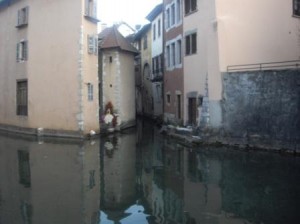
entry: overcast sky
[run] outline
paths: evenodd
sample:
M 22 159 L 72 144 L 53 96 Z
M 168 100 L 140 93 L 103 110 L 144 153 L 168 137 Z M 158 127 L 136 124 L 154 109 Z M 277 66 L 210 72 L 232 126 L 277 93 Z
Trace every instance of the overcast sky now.
M 122 21 L 126 22 L 134 28 L 136 24 L 144 24 L 148 22 L 145 18 L 150 11 L 158 4 L 162 2 L 162 0 L 98 0 L 98 18 L 101 20 L 100 23 L 106 23 L 111 26 L 115 22 Z

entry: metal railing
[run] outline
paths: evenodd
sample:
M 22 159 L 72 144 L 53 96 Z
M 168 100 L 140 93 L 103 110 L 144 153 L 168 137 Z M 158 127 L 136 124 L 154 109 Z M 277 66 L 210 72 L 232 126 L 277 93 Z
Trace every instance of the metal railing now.
M 299 68 L 300 70 L 300 60 L 294 60 L 292 61 L 273 62 L 265 63 L 247 64 L 237 65 L 233 65 L 227 66 L 227 72 L 231 72 L 248 71 L 257 71 L 264 70 L 283 69 L 290 69 Z

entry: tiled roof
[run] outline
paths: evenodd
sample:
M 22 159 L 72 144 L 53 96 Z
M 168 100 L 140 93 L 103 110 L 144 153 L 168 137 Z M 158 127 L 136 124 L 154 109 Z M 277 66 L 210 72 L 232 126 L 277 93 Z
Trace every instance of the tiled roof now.
M 130 52 L 134 53 L 138 53 L 138 52 L 130 43 L 127 39 L 125 39 L 115 26 L 113 26 L 108 28 L 107 28 L 100 33 L 99 36 L 100 44 L 100 49 L 116 48 L 120 48 L 121 50 Z

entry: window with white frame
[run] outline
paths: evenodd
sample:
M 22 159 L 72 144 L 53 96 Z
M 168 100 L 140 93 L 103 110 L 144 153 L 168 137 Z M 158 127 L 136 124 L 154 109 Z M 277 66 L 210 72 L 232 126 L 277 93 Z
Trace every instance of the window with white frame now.
M 299 16 L 300 18 L 300 0 L 293 0 L 293 15 L 295 16 Z
M 158 37 L 162 36 L 161 35 L 161 21 L 159 18 L 158 23 Z
M 93 91 L 94 93 L 93 88 L 93 84 L 89 83 L 87 84 L 88 96 L 88 101 L 93 101 L 93 94 L 94 96 Z
M 28 58 L 28 41 L 24 40 L 23 40 L 18 43 L 17 42 L 16 54 L 16 58 L 17 62 L 22 62 L 27 60 Z
M 181 64 L 182 62 L 182 46 L 181 39 L 180 39 L 178 40 L 177 41 L 177 64 Z
M 166 43 L 166 58 L 167 64 L 166 62 L 166 67 L 168 70 L 180 67 L 182 63 L 182 43 L 181 36 L 178 36 L 178 37 Z
M 165 18 L 166 24 L 165 22 L 167 30 L 169 27 L 170 29 L 170 10 L 169 7 L 166 11 L 166 15 Z
M 182 15 L 180 14 L 182 14 L 181 11 L 181 0 L 177 0 L 177 4 L 175 5 L 177 5 L 176 9 L 177 7 L 177 11 L 176 15 L 177 19 L 177 23 L 179 23 L 181 20 Z
M 28 6 L 23 8 L 19 10 L 18 11 L 17 26 L 19 28 L 24 26 L 27 25 L 28 25 L 29 8 Z
M 170 46 L 167 46 L 166 49 L 166 61 L 167 61 L 166 65 L 168 68 L 171 67 L 170 60 Z
M 87 36 L 88 42 L 88 52 L 89 54 L 93 54 L 98 55 L 98 36 L 96 35 L 89 35 Z
M 172 27 L 175 23 L 175 4 L 172 4 L 171 7 L 171 16 L 170 14 L 171 18 L 170 17 L 171 22 L 170 24 Z
M 191 55 L 196 53 L 197 51 L 197 34 L 195 33 L 191 33 L 193 34 L 186 35 L 185 39 L 185 43 L 186 55 Z
M 153 40 L 157 39 L 156 38 L 156 24 L 154 22 L 153 27 Z
M 91 17 L 93 18 L 97 18 L 97 0 L 85 0 L 85 16 Z
M 174 41 L 171 45 L 171 66 L 175 66 L 176 64 L 176 52 L 175 47 L 175 43 Z
M 179 23 L 180 25 L 182 21 L 182 17 L 181 8 L 182 8 L 181 4 L 181 0 L 174 0 L 168 5 L 166 5 L 165 16 L 165 29 L 167 30 L 178 25 Z
M 185 0 L 185 13 L 186 15 L 191 13 L 197 10 L 197 0 Z

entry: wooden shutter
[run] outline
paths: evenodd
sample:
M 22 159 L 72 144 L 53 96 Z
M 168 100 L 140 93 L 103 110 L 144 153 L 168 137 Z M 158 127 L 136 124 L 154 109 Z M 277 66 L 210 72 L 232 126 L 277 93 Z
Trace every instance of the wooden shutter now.
M 95 35 L 94 38 L 94 54 L 97 55 L 98 55 L 98 35 Z
M 24 24 L 28 24 L 29 10 L 29 6 L 28 6 L 26 7 L 25 8 L 24 19 L 23 23 L 24 21 Z
M 20 52 L 20 43 L 17 43 L 16 48 L 16 61 L 19 62 L 20 58 L 19 56 Z
M 94 39 L 92 35 L 88 35 L 88 52 L 89 54 L 93 54 L 94 52 Z
M 23 47 L 22 51 L 24 52 L 22 52 L 23 60 L 27 60 L 28 58 L 28 41 L 24 41 L 23 43 Z

